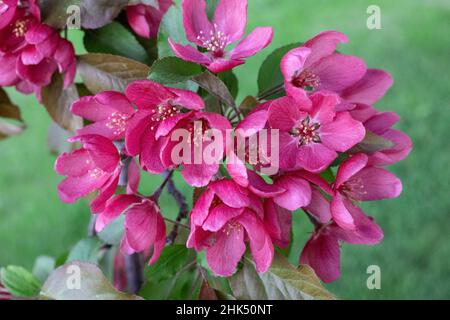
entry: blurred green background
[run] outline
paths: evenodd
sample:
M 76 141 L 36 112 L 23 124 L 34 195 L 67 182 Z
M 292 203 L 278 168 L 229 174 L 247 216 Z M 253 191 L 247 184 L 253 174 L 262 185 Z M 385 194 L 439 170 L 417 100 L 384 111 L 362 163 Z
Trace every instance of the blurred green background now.
M 255 94 L 258 69 L 266 55 L 279 46 L 308 39 L 321 31 L 332 29 L 347 33 L 351 43 L 338 47 L 341 52 L 364 57 L 369 67 L 386 69 L 394 75 L 395 85 L 383 100 L 376 105 L 381 110 L 393 110 L 403 117 L 398 128 L 407 132 L 414 140 L 414 149 L 408 160 L 390 167 L 404 182 L 404 194 L 398 199 L 363 205 L 366 212 L 375 217 L 384 230 L 385 238 L 382 244 L 374 247 L 342 245 L 342 277 L 327 287 L 340 298 L 361 299 L 427 299 L 450 298 L 450 171 L 448 167 L 450 160 L 449 118 L 450 86 L 450 4 L 448 0 L 347 1 L 317 0 L 249 0 L 249 29 L 262 25 L 273 25 L 276 35 L 271 46 L 242 66 L 235 69 L 240 81 L 240 99 L 248 94 Z M 54 156 L 47 151 L 47 131 L 50 121 L 46 113 L 33 96 L 25 97 L 8 90 L 14 102 L 20 105 L 28 128 L 22 135 L 0 142 L 0 265 L 16 264 L 31 268 L 35 258 L 42 254 L 58 256 L 86 235 L 90 214 L 84 200 L 72 205 L 61 204 L 56 193 L 56 186 L 60 179 L 53 171 Z M 295 217 L 296 230 L 294 250 L 291 260 L 296 262 L 300 249 L 312 228 L 299 213 Z M 366 25 L 368 5 L 376 4 L 381 8 L 382 30 L 369 30 Z M 381 290 L 368 290 L 366 268 L 371 265 L 378 265 L 382 271 Z M 77 51 L 82 53 L 81 34 L 72 31 L 70 37 L 77 43 Z M 156 178 L 147 176 L 145 185 L 149 193 Z M 166 209 L 171 210 L 169 200 L 164 198 Z

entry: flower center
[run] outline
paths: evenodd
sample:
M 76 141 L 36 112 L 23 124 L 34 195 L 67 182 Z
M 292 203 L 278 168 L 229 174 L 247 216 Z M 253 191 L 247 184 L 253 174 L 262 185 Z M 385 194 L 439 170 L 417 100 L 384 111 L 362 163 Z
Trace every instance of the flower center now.
M 23 37 L 25 34 L 27 30 L 27 28 L 28 20 L 26 20 L 20 19 L 22 20 L 17 20 L 12 31 L 13 34 L 18 38 Z
M 295 87 L 302 88 L 309 91 L 312 91 L 320 85 L 320 78 L 315 74 L 309 70 L 304 70 L 304 71 L 297 75 L 293 77 L 292 83 Z
M 350 199 L 353 200 L 357 200 L 361 198 L 363 196 L 367 194 L 363 181 L 361 178 L 355 178 L 357 179 L 352 179 L 344 183 L 344 184 L 340 186 L 339 191 Z
M 151 118 L 151 120 L 157 122 L 161 122 L 177 114 L 181 111 L 179 107 L 171 104 L 170 102 L 169 104 L 159 105 L 156 109 L 154 113 Z
M 234 231 L 238 231 L 238 232 L 242 229 L 242 225 L 238 222 L 234 220 L 232 220 L 226 224 L 222 230 L 222 232 L 226 233 L 227 237 L 228 236 Z
M 106 123 L 106 127 L 112 130 L 115 130 L 112 132 L 116 135 L 120 135 L 125 132 L 127 123 L 130 117 L 129 115 L 122 113 L 118 112 L 114 112 L 111 116 L 108 117 L 108 122 Z
M 320 123 L 311 123 L 310 117 L 308 115 L 300 124 L 298 127 L 292 129 L 290 133 L 293 137 L 298 137 L 299 141 L 298 142 L 298 146 L 308 145 L 312 142 L 317 143 L 321 142 L 320 136 L 318 131 L 320 128 Z
M 216 57 L 222 57 L 224 54 L 224 50 L 228 43 L 228 36 L 220 30 L 217 30 L 217 25 L 214 25 L 214 32 L 212 29 L 208 34 L 202 31 L 200 33 L 197 37 L 198 40 L 202 42 L 204 48 L 206 48 L 210 52 Z

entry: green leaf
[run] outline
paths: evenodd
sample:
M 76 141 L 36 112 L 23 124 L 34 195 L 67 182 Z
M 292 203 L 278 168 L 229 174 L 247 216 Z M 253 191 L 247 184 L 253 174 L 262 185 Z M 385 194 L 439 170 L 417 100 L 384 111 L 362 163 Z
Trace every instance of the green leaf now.
M 366 129 L 366 134 L 364 139 L 358 144 L 349 151 L 349 153 L 355 153 L 362 152 L 368 154 L 372 154 L 378 151 L 385 150 L 393 147 L 394 145 L 393 141 L 388 140 L 383 137 L 378 135 L 373 132 Z
M 302 43 L 294 43 L 279 48 L 273 51 L 265 60 L 261 66 L 259 72 L 258 77 L 258 81 L 259 95 L 260 95 L 274 88 L 283 84 L 284 80 L 281 70 L 280 65 L 281 60 L 287 52 L 295 48 L 299 47 Z M 269 96 L 272 98 L 277 96 Z
M 150 69 L 148 66 L 137 61 L 115 55 L 105 54 L 92 53 L 83 55 L 78 58 L 78 70 L 84 83 L 89 90 L 94 94 L 104 91 L 113 90 L 123 92 L 129 83 L 138 80 L 146 79 Z
M 39 293 L 41 285 L 38 279 L 31 273 L 25 269 L 19 266 L 9 266 L 0 270 L 0 281 L 3 285 L 12 295 L 20 297 L 36 297 Z
M 234 74 L 233 70 L 229 70 L 218 74 L 219 79 L 226 85 L 233 98 L 236 99 L 237 95 L 238 95 L 239 85 L 238 79 L 236 75 Z
M 134 295 L 127 294 L 117 291 L 107 279 L 99 268 L 95 265 L 91 263 L 75 261 L 64 265 L 53 271 L 43 286 L 41 292 L 42 299 L 67 300 L 142 300 L 142 298 Z
M 194 63 L 182 60 L 176 57 L 165 57 L 154 62 L 151 68 L 149 79 L 160 83 L 164 85 L 174 84 L 190 80 L 195 76 L 202 73 L 202 68 L 198 65 Z
M 61 74 L 55 74 L 52 79 L 52 82 L 47 86 L 43 88 L 41 92 L 42 96 L 42 102 L 45 108 L 55 123 L 56 123 L 63 129 L 74 132 L 75 131 L 83 126 L 83 122 L 81 118 L 73 114 L 70 110 L 71 105 L 80 98 L 76 86 L 73 84 L 66 89 L 63 88 L 63 80 Z
M 203 73 L 192 78 L 192 80 L 196 83 L 203 89 L 223 103 L 227 106 L 231 107 L 236 108 L 236 105 L 233 97 L 224 82 L 210 72 L 208 71 L 203 72 Z
M 36 260 L 34 264 L 32 274 L 42 283 L 44 283 L 46 279 L 47 279 L 50 273 L 54 270 L 56 263 L 55 259 L 53 257 L 45 256 L 39 256 Z
M 192 299 L 197 297 L 201 284 L 196 266 L 196 254 L 191 250 L 187 249 L 185 245 L 173 245 L 165 248 L 161 256 L 156 264 L 146 269 L 145 274 L 146 281 L 140 293 L 140 295 L 148 299 Z
M 26 127 L 23 122 L 21 115 L 20 110 L 16 105 L 12 103 L 7 94 L 1 87 L 0 89 L 0 140 L 8 137 L 13 135 L 17 135 L 23 132 Z
M 304 300 L 317 299 L 324 300 L 335 299 L 335 297 L 324 288 L 312 269 L 308 266 L 301 266 L 297 268 L 290 264 L 286 257 L 277 252 L 274 257 L 272 265 L 266 273 L 262 274 L 258 274 L 255 269 L 253 260 L 245 256 L 242 269 L 229 279 L 234 296 L 239 300 L 245 299 L 256 300 Z
M 187 40 L 184 28 L 182 21 L 183 21 L 180 7 L 176 5 L 172 5 L 164 16 L 161 23 L 157 38 L 158 54 L 160 59 L 164 57 L 175 56 L 168 42 L 169 38 L 176 43 L 186 45 L 190 42 Z
M 97 238 L 92 237 L 81 240 L 77 243 L 70 252 L 66 262 L 79 261 L 97 263 L 100 258 L 100 250 L 102 243 Z
M 122 56 L 145 63 L 149 63 L 149 58 L 144 48 L 140 44 L 134 35 L 122 25 L 117 22 L 113 22 L 102 28 L 93 30 L 86 30 L 84 40 L 85 47 L 88 52 L 95 53 L 107 53 Z
M 109 224 L 100 232 L 97 235 L 103 242 L 112 245 L 116 245 L 120 244 L 123 235 L 124 229 L 124 223 L 125 217 L 126 216 L 122 215 L 116 219 Z

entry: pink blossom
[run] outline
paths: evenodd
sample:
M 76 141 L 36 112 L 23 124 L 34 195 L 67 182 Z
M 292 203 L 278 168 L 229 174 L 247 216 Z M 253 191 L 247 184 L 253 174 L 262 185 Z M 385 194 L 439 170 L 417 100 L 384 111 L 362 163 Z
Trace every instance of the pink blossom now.
M 374 166 L 386 166 L 400 161 L 406 158 L 412 150 L 412 142 L 409 136 L 402 131 L 391 128 L 400 120 L 400 116 L 393 112 L 379 112 L 369 106 L 363 105 L 358 105 L 350 112 L 353 118 L 358 119 L 363 122 L 366 129 L 391 142 L 392 146 L 377 151 L 369 155 L 369 159 L 368 164 Z
M 146 38 L 156 38 L 158 34 L 160 24 L 165 14 L 173 4 L 173 0 L 157 0 L 158 7 L 154 7 L 149 5 L 142 4 L 127 6 L 126 11 L 128 21 L 132 29 L 140 36 Z
M 361 141 L 365 135 L 365 130 L 362 124 L 352 118 L 348 112 L 336 112 L 335 108 L 340 102 L 339 96 L 331 93 L 319 92 L 312 95 L 308 104 L 288 96 L 277 99 L 271 103 L 268 113 L 268 119 L 271 129 L 280 129 L 280 156 L 280 168 L 287 170 L 303 169 L 313 172 L 320 172 L 329 166 L 337 157 L 337 152 L 345 152 Z
M 316 91 L 325 90 L 336 92 L 340 92 L 353 85 L 365 75 L 366 71 L 366 66 L 363 60 L 359 58 L 338 53 L 335 52 L 337 44 L 349 42 L 347 38 L 344 34 L 334 31 L 325 31 L 304 43 L 303 45 L 288 52 L 283 58 L 281 62 L 281 68 L 284 76 L 286 92 L 290 95 L 295 97 L 299 100 L 305 99 L 309 93 Z
M 185 60 L 200 64 L 208 68 L 211 72 L 218 73 L 228 70 L 245 63 L 244 59 L 254 55 L 263 49 L 271 43 L 273 35 L 273 31 L 271 27 L 258 27 L 251 32 L 248 36 L 238 43 L 234 49 L 227 51 L 227 47 L 231 44 L 236 42 L 243 36 L 247 22 L 247 0 L 220 0 L 215 11 L 212 21 L 209 21 L 206 12 L 206 4 L 205 0 L 182 0 L 183 18 L 183 22 L 188 40 L 198 46 L 204 48 L 207 52 L 204 53 L 191 46 L 178 44 L 169 39 L 169 43 L 177 56 Z
M 16 69 L 16 65 L 22 51 L 27 44 L 25 37 L 26 32 L 40 21 L 40 13 L 35 1 L 23 1 L 20 6 L 18 0 L 7 0 L 0 3 L 0 86 L 17 86 L 18 90 L 22 91 L 26 91 L 27 84 L 18 76 Z
M 352 205 L 350 209 L 357 223 L 353 231 L 340 228 L 331 218 L 330 204 L 320 192 L 319 190 L 315 189 L 310 205 L 304 209 L 310 216 L 315 225 L 315 230 L 303 249 L 300 259 L 300 264 L 306 264 L 312 267 L 320 278 L 325 282 L 331 282 L 337 280 L 340 274 L 340 242 L 344 242 L 352 244 L 364 244 L 371 245 L 379 243 L 383 238 L 383 232 L 379 226 L 374 222 L 372 218 L 368 217 L 357 207 Z
M 71 112 L 88 120 L 94 123 L 85 126 L 77 131 L 77 135 L 83 135 L 94 134 L 101 135 L 111 140 L 120 140 L 124 139 L 128 122 L 135 112 L 135 110 L 130 102 L 124 94 L 113 91 L 106 91 L 93 96 L 86 96 L 81 98 L 71 106 Z
M 398 197 L 402 190 L 402 183 L 394 174 L 384 169 L 367 165 L 369 159 L 367 155 L 361 153 L 352 156 L 343 163 L 339 167 L 333 187 L 334 193 L 331 203 L 331 212 L 334 220 L 341 228 L 349 230 L 354 230 L 358 224 L 359 214 L 355 216 L 355 212 L 359 212 L 360 209 L 354 205 L 353 201 L 373 201 Z
M 54 73 L 58 72 L 64 76 L 64 89 L 73 83 L 76 71 L 76 61 L 74 48 L 70 42 L 60 37 L 56 30 L 48 26 L 42 24 L 38 24 L 31 27 L 24 36 L 27 43 L 26 47 L 22 51 L 20 57 L 17 61 L 16 69 L 19 76 L 22 80 L 27 82 L 30 91 L 36 92 L 39 97 L 40 88 L 50 84 Z
M 189 131 L 193 149 L 198 142 L 193 140 L 195 123 L 200 123 L 202 132 L 211 128 L 223 131 L 221 136 L 226 137 L 225 130 L 232 128 L 227 119 L 219 114 L 199 111 L 204 108 L 204 102 L 198 95 L 190 91 L 166 87 L 151 81 L 137 81 L 129 86 L 126 91 L 126 96 L 138 107 L 138 111 L 129 122 L 125 138 L 127 151 L 133 156 L 140 155 L 140 161 L 144 169 L 150 172 L 158 174 L 168 169 L 176 168 L 180 164 L 174 163 L 172 156 L 172 150 L 180 141 L 171 141 L 172 134 L 175 130 L 182 129 Z M 199 164 L 192 160 L 188 163 L 183 163 L 182 175 L 190 185 L 198 187 L 205 186 L 217 172 L 220 165 L 216 162 L 209 164 L 203 161 Z M 202 141 L 203 150 L 212 142 Z M 191 151 L 192 157 L 195 151 Z
M 221 276 L 229 276 L 234 273 L 238 264 L 246 250 L 245 242 L 249 242 L 251 251 L 256 265 L 256 270 L 261 273 L 267 271 L 272 261 L 274 250 L 271 237 L 264 224 L 264 209 L 263 204 L 258 197 L 254 195 L 246 189 L 241 187 L 231 180 L 219 180 L 209 184 L 208 188 L 200 196 L 191 213 L 191 232 L 187 244 L 188 248 L 193 248 L 197 251 L 206 250 L 206 257 L 208 264 L 214 273 Z M 279 224 L 278 220 L 274 225 Z M 281 230 L 279 234 L 281 239 Z
M 96 230 L 99 232 L 107 225 L 114 220 L 121 214 L 125 214 L 125 219 L 124 234 L 121 243 L 121 251 L 125 254 L 130 255 L 137 252 L 147 252 L 153 245 L 153 254 L 149 261 L 149 265 L 156 262 L 165 246 L 166 236 L 166 228 L 164 220 L 157 204 L 153 199 L 131 194 L 129 195 L 117 195 L 107 202 L 105 209 L 98 216 L 96 222 Z
M 58 185 L 58 192 L 61 200 L 67 203 L 73 203 L 78 199 L 90 193 L 98 190 L 99 194 L 91 204 L 91 208 L 94 213 L 103 211 L 106 201 L 113 196 L 119 183 L 120 175 L 124 166 L 123 156 L 112 142 L 107 138 L 97 135 L 88 135 L 75 137 L 70 139 L 71 142 L 79 141 L 83 147 L 70 153 L 65 153 L 59 156 L 55 164 L 55 170 L 59 175 L 68 176 Z M 137 187 L 139 180 L 139 169 L 133 160 L 129 161 L 127 169 L 128 179 L 127 191 L 132 193 L 137 191 Z

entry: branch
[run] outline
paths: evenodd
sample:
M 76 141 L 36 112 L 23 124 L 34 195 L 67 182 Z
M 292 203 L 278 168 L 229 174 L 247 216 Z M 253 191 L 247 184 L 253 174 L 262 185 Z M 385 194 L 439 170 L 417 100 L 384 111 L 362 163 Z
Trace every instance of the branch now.
M 179 208 L 179 212 L 171 232 L 167 238 L 166 243 L 169 245 L 173 244 L 177 236 L 178 236 L 179 226 L 183 224 L 180 222 L 188 217 L 189 209 L 186 200 L 185 196 L 176 188 L 175 184 L 171 178 L 170 178 L 167 185 L 167 189 L 177 203 Z

